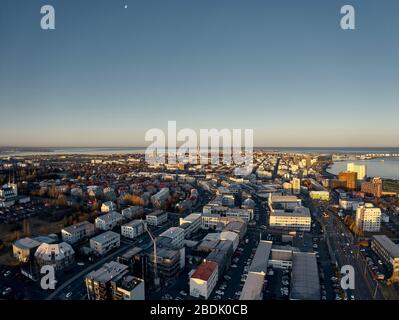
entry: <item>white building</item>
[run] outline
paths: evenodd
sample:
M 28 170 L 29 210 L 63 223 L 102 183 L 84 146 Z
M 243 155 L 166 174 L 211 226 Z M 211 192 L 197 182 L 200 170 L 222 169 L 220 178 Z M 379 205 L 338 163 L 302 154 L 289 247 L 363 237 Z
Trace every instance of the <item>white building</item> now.
M 42 243 L 37 249 L 35 253 L 35 259 L 39 266 L 49 265 L 53 266 L 57 270 L 61 270 L 71 265 L 74 261 L 74 250 L 67 242 L 63 242 L 59 244 L 52 244 Z
M 108 201 L 108 202 L 103 203 L 101 207 L 101 211 L 102 213 L 106 213 L 116 210 L 116 206 L 112 201 Z
M 161 237 L 165 237 L 171 239 L 171 244 L 174 246 L 181 248 L 184 244 L 184 235 L 185 237 L 184 229 L 177 227 L 172 227 L 168 229 L 161 234 L 160 235 Z
M 381 225 L 381 208 L 375 207 L 371 203 L 367 203 L 363 205 L 359 205 L 356 211 L 356 226 L 361 230 L 365 232 L 379 232 Z
M 301 207 L 297 207 L 292 211 L 282 211 L 278 210 L 270 212 L 269 220 L 269 224 L 271 228 L 275 228 L 287 230 L 304 231 L 310 231 L 311 227 L 311 215 L 309 209 L 305 207 L 299 206 Z
M 110 251 L 111 250 L 119 247 L 120 245 L 120 235 L 117 233 L 111 231 L 107 231 L 97 236 L 90 239 L 90 248 L 97 252 L 98 254 L 103 255 Z
M 132 219 L 137 218 L 142 214 L 144 213 L 144 208 L 141 206 L 131 206 L 122 210 L 122 216 L 126 218 L 127 219 Z
M 199 213 L 192 213 L 185 217 L 179 219 L 179 224 L 185 231 L 185 238 L 189 237 L 194 233 L 198 231 L 198 230 L 201 226 L 201 214 Z
M 123 216 L 117 212 L 114 211 L 107 214 L 100 216 L 95 219 L 95 225 L 97 229 L 104 230 L 110 230 L 112 229 L 122 222 L 123 218 Z
M 141 220 L 135 220 L 123 225 L 121 228 L 121 232 L 122 236 L 133 239 L 141 235 L 145 232 L 145 221 Z
M 351 210 L 355 211 L 359 205 L 364 204 L 361 200 L 356 199 L 340 198 L 339 201 L 340 207 L 345 210 Z
M 160 191 L 151 197 L 151 201 L 155 208 L 161 208 L 166 202 L 169 198 L 170 194 L 169 188 L 162 188 Z
M 95 228 L 93 224 L 88 222 L 89 221 L 84 221 L 65 228 L 64 227 L 61 231 L 62 240 L 70 244 L 73 244 L 82 240 L 90 237 L 94 234 L 95 230 Z
M 210 261 L 205 261 L 201 263 L 201 264 L 191 276 L 190 279 L 190 294 L 192 297 L 201 298 L 207 300 L 216 286 L 218 279 L 218 266 L 216 262 Z
M 348 163 L 347 166 L 347 171 L 352 172 L 356 172 L 357 174 L 357 179 L 360 180 L 364 180 L 367 174 L 367 170 L 366 165 L 358 165 L 354 163 Z
M 159 226 L 167 221 L 168 217 L 168 213 L 160 210 L 157 210 L 147 215 L 146 218 L 147 224 L 153 226 Z

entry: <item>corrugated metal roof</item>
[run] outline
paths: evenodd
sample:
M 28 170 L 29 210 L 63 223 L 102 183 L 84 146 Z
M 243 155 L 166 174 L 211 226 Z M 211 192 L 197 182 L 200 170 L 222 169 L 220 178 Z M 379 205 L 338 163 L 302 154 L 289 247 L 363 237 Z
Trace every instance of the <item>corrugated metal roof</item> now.
M 291 282 L 291 291 L 290 298 L 294 300 L 320 300 L 320 289 L 319 276 L 316 255 L 315 253 L 303 252 L 293 252 L 293 262 Z

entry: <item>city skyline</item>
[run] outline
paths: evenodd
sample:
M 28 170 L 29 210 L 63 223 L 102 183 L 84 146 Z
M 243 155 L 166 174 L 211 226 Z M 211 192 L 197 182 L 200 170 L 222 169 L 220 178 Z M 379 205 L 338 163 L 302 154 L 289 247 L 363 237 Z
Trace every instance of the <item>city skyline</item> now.
M 254 1 L 250 6 L 244 1 L 160 1 L 142 2 L 130 1 L 50 1 L 56 11 L 56 31 L 40 30 L 40 8 L 44 1 L 4 1 L 0 15 L 0 37 L 5 45 L 0 56 L 0 106 L 4 119 L 0 131 L 2 146 L 67 147 L 145 147 L 144 137 L 147 130 L 154 128 L 166 129 L 168 119 L 177 121 L 179 129 L 188 127 L 197 131 L 201 128 L 248 128 L 254 130 L 254 147 L 396 147 L 398 91 L 399 46 L 396 39 L 398 2 L 388 0 L 378 4 L 368 1 L 353 4 L 356 10 L 356 30 L 344 31 L 339 26 L 342 1 L 323 3 L 316 1 Z

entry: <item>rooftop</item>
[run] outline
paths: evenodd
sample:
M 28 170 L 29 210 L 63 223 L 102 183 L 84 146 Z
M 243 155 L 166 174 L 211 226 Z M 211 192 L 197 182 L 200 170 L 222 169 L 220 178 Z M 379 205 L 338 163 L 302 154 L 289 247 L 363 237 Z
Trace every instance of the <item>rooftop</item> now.
M 320 286 L 319 279 L 317 262 L 315 253 L 301 252 L 293 252 L 293 265 L 292 269 L 291 290 L 290 298 L 294 300 L 320 300 Z
M 119 234 L 112 231 L 107 231 L 94 237 L 89 240 L 102 243 L 108 240 L 112 239 L 116 237 L 120 237 L 120 235 Z
M 36 247 L 40 246 L 41 242 L 38 241 L 28 237 L 25 237 L 14 242 L 14 245 L 19 248 L 24 249 L 32 249 Z
M 103 282 L 101 283 L 107 282 L 113 279 L 118 280 L 114 278 L 116 278 L 127 272 L 128 266 L 119 263 L 114 261 L 111 261 L 111 262 L 104 264 L 100 269 L 90 272 L 86 277 L 98 282 Z
M 216 263 L 212 261 L 205 261 L 201 263 L 201 264 L 196 270 L 191 277 L 192 278 L 199 279 L 204 281 L 208 281 L 208 280 L 218 267 L 217 263 Z
M 388 252 L 391 257 L 394 258 L 399 258 L 399 245 L 395 244 L 392 240 L 385 235 L 373 235 L 373 239 L 374 239 L 380 243 Z
M 265 273 L 267 272 L 268 262 L 268 261 L 272 246 L 272 241 L 267 241 L 261 240 L 256 250 L 256 252 L 249 269 L 250 272 Z
M 66 232 L 71 233 L 77 230 L 85 229 L 87 226 L 92 225 L 91 223 L 87 221 L 85 221 L 78 223 L 64 228 L 62 229 Z

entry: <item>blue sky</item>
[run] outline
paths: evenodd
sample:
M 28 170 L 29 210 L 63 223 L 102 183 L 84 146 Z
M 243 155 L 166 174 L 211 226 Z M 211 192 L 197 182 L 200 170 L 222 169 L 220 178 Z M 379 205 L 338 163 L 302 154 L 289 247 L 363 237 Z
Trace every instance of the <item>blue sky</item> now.
M 399 2 L 395 0 L 300 0 L 45 0 L 0 0 L 0 145 L 41 146 L 143 146 L 145 133 L 150 128 L 166 128 L 167 120 L 176 120 L 179 128 L 253 128 L 255 146 L 397 146 L 399 109 L 399 18 Z M 353 4 L 356 10 L 356 31 L 340 30 L 340 7 L 345 4 Z M 53 4 L 56 12 L 56 31 L 40 30 L 40 7 L 45 4 Z

